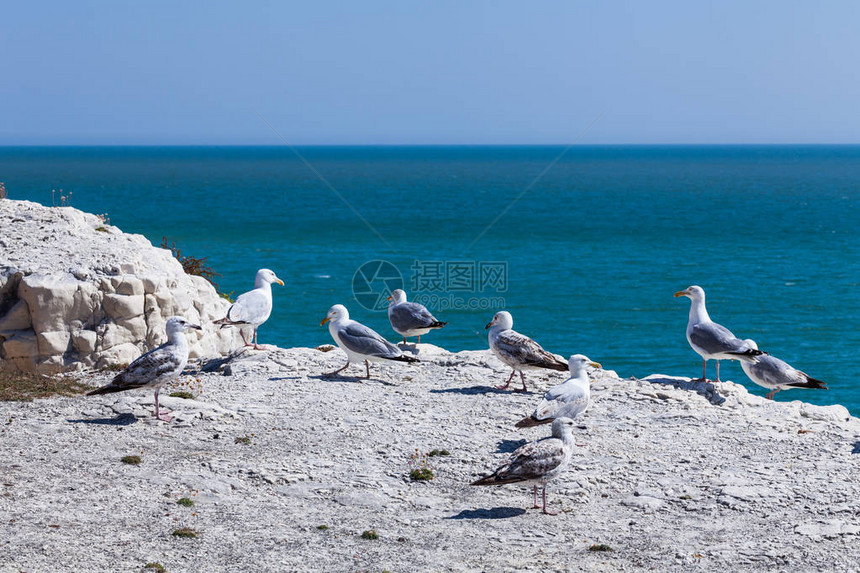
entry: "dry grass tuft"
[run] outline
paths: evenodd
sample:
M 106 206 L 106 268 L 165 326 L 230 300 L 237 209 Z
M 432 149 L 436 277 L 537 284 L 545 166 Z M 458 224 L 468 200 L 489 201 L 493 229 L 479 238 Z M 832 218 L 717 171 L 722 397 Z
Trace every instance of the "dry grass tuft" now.
M 33 399 L 50 397 L 55 395 L 68 396 L 81 395 L 92 388 L 77 381 L 72 377 L 56 375 L 51 376 L 27 372 L 16 372 L 0 371 L 0 401 L 32 401 Z

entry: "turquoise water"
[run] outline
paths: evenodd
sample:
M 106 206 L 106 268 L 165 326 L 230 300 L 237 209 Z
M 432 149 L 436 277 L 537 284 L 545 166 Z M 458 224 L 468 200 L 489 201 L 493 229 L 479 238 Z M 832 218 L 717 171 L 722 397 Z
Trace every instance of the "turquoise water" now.
M 450 324 L 425 340 L 453 350 L 486 348 L 484 327 L 498 306 L 513 312 L 515 327 L 560 354 L 584 353 L 624 376 L 663 373 L 698 377 L 702 363 L 684 339 L 689 302 L 671 294 L 694 283 L 706 289 L 710 315 L 743 338 L 754 338 L 762 348 L 831 385 L 829 391 L 794 390 L 776 395 L 778 400 L 800 399 L 821 404 L 841 403 L 860 415 L 860 386 L 858 382 L 860 246 L 860 146 L 640 146 L 572 147 L 537 181 L 564 147 L 300 147 L 312 170 L 285 147 L 0 148 L 0 176 L 11 198 L 52 204 L 52 189 L 70 194 L 73 207 L 109 215 L 112 225 L 147 236 L 156 245 L 166 236 L 187 254 L 207 258 L 225 292 L 249 290 L 258 267 L 271 267 L 287 284 L 276 288 L 274 316 L 260 330 L 261 341 L 286 346 L 311 346 L 331 341 L 319 322 L 331 304 L 345 303 L 354 317 L 396 341 L 384 311 L 371 311 L 373 297 L 352 292 L 356 271 L 370 260 L 388 261 L 396 269 L 387 282 L 378 279 L 366 288 L 378 294 L 402 277 L 407 293 L 452 306 L 435 313 Z M 737 363 L 722 363 L 722 378 L 742 382 L 759 394 L 765 392 L 748 381 Z M 465 273 L 489 272 L 471 283 Z M 432 275 L 440 271 L 442 291 Z

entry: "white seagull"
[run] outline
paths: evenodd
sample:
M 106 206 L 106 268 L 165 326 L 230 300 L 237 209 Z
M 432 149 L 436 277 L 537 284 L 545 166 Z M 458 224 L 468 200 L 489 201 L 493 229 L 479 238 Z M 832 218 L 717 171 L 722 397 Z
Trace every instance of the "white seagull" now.
M 517 422 L 516 427 L 530 427 L 547 423 L 551 423 L 554 419 L 563 417 L 574 419 L 581 415 L 588 408 L 590 401 L 590 385 L 586 366 L 601 368 L 600 364 L 581 354 L 570 356 L 569 362 L 570 378 L 564 382 L 549 389 L 540 403 L 531 415 Z
M 509 461 L 490 474 L 472 483 L 471 485 L 497 485 L 511 483 L 533 483 L 533 508 L 540 508 L 537 502 L 537 488 L 539 484 L 543 487 L 542 498 L 543 502 L 542 509 L 543 513 L 555 516 L 557 512 L 549 512 L 546 507 L 546 483 L 563 473 L 570 463 L 574 442 L 572 433 L 574 422 L 571 418 L 559 417 L 552 422 L 552 436 L 524 445 L 513 452 Z
M 488 338 L 490 349 L 506 364 L 512 368 L 511 375 L 505 384 L 496 388 L 505 390 L 510 384 L 515 373 L 519 372 L 523 386 L 522 392 L 527 391 L 523 370 L 527 370 L 541 368 L 562 371 L 568 370 L 568 364 L 546 351 L 535 341 L 524 335 L 512 330 L 513 322 L 511 314 L 506 311 L 501 311 L 495 314 L 491 322 L 486 325 L 485 329 L 489 329 Z
M 320 322 L 321 326 L 329 323 L 329 332 L 337 344 L 347 355 L 347 365 L 327 375 L 332 376 L 336 375 L 347 368 L 351 362 L 364 362 L 366 366 L 366 378 L 370 378 L 369 362 L 384 362 L 395 361 L 411 363 L 420 361 L 416 358 L 405 355 L 399 348 L 368 327 L 356 321 L 350 319 L 348 311 L 344 305 L 336 304 L 330 308 L 325 319 Z
M 221 325 L 221 329 L 230 326 L 240 326 L 240 334 L 246 346 L 252 346 L 256 350 L 264 349 L 257 345 L 257 330 L 270 316 L 273 304 L 272 300 L 271 283 L 277 283 L 283 286 L 284 282 L 276 276 L 274 272 L 268 269 L 259 269 L 255 278 L 255 288 L 239 296 L 229 308 L 225 318 L 213 322 Z M 245 325 L 251 325 L 253 329 L 253 344 L 248 343 L 241 328 Z
M 812 377 L 781 360 L 769 355 L 758 356 L 757 362 L 752 364 L 744 362 L 741 363 L 743 370 L 754 383 L 771 390 L 765 397 L 772 400 L 777 392 L 793 388 L 828 389 L 825 383 Z M 748 339 L 744 341 L 754 349 L 758 348 L 754 340 Z
M 447 323 L 438 321 L 428 310 L 425 306 L 414 302 L 407 302 L 407 294 L 401 289 L 395 289 L 388 298 L 389 302 L 388 314 L 392 329 L 403 337 L 403 342 L 407 343 L 407 337 L 417 336 L 419 344 L 421 335 L 426 334 L 432 330 L 444 327 Z
M 87 393 L 87 395 L 95 395 L 112 393 L 141 388 L 155 388 L 155 418 L 167 422 L 172 420 L 167 411 L 161 412 L 159 408 L 159 393 L 161 386 L 179 376 L 187 364 L 189 349 L 185 331 L 191 329 L 202 330 L 200 326 L 188 322 L 181 317 L 175 316 L 168 319 L 166 323 L 168 342 L 137 358 L 107 385 Z
M 719 360 L 724 359 L 739 360 L 743 362 L 756 363 L 756 357 L 765 353 L 737 338 L 725 326 L 712 322 L 705 307 L 705 292 L 701 287 L 694 285 L 682 291 L 674 293 L 674 297 L 687 297 L 691 299 L 691 304 L 686 332 L 686 336 L 690 345 L 703 359 L 703 374 L 701 380 L 706 382 L 706 362 L 710 359 L 716 359 L 716 382 L 720 382 L 719 373 Z

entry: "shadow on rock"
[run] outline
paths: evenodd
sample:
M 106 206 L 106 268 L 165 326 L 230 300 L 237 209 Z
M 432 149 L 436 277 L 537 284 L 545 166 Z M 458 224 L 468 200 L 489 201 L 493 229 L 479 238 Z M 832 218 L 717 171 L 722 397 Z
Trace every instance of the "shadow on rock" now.
M 681 390 L 693 391 L 703 396 L 713 405 L 722 405 L 727 399 L 720 394 L 712 382 L 704 382 L 700 380 L 689 380 L 666 376 L 652 375 L 641 380 L 654 384 L 659 384 L 668 385 Z
M 500 390 L 492 386 L 473 386 L 471 387 L 448 388 L 444 389 L 432 389 L 428 391 L 431 393 L 454 393 L 467 395 L 490 394 L 492 393 L 503 394 L 508 392 Z
M 80 419 L 69 419 L 68 422 L 73 423 L 95 424 L 100 425 L 127 426 L 137 422 L 139 420 L 131 413 L 124 413 L 112 418 Z
M 860 441 L 856 442 L 855 442 L 852 449 L 852 454 L 860 454 Z
M 511 453 L 520 447 L 528 443 L 527 439 L 521 439 L 519 440 L 502 440 L 497 444 L 497 448 L 496 453 Z
M 525 514 L 526 510 L 522 508 L 503 507 L 498 508 L 470 510 L 463 510 L 458 514 L 451 516 L 445 519 L 453 519 L 457 520 L 466 519 L 503 519 L 516 517 Z
M 372 377 L 370 378 L 350 376 L 332 375 L 322 374 L 320 375 L 311 375 L 307 377 L 310 379 L 315 379 L 323 381 L 331 381 L 355 383 L 370 382 L 377 382 L 389 386 L 396 386 L 396 384 Z

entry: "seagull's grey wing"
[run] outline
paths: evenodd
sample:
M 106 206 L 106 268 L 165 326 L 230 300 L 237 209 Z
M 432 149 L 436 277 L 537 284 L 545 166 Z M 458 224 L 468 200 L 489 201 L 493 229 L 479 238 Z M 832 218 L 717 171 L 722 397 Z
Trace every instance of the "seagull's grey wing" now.
M 721 325 L 713 322 L 707 322 L 694 325 L 689 334 L 690 342 L 710 354 L 726 353 L 724 352 L 744 354 L 752 348 L 743 341 L 734 336 L 728 329 Z
M 549 418 L 565 417 L 574 418 L 582 413 L 587 408 L 590 397 L 590 392 L 575 384 L 561 384 L 550 389 L 545 395 L 544 399 L 535 410 L 532 416 L 540 421 Z
M 239 296 L 234 303 L 228 310 L 227 317 L 230 321 L 242 323 L 246 323 L 259 325 L 267 319 L 272 309 L 272 304 L 270 299 L 264 294 L 262 290 L 255 289 Z
M 141 356 L 130 364 L 125 370 L 120 373 L 106 386 L 94 392 L 97 393 L 108 393 L 140 388 L 157 382 L 161 379 L 176 375 L 180 373 L 187 359 L 185 359 L 175 351 L 175 347 L 169 344 L 165 344 Z
M 504 467 L 504 471 L 498 472 L 499 477 L 508 478 L 516 478 L 520 481 L 539 479 L 557 467 L 564 461 L 565 457 L 563 442 L 556 438 L 545 438 L 538 441 L 527 444 L 516 450 L 508 464 Z
M 383 337 L 373 330 L 357 322 L 353 321 L 338 331 L 339 338 L 344 345 L 351 351 L 362 355 L 379 357 L 384 358 L 395 358 L 401 356 L 402 352 L 398 347 L 384 339 Z
M 780 359 L 767 355 L 758 357 L 756 363 L 747 365 L 753 375 L 757 377 L 759 381 L 772 387 L 783 386 L 805 386 L 809 377 Z
M 564 370 L 568 368 L 567 364 L 559 360 L 553 355 L 542 348 L 538 343 L 526 336 L 511 330 L 506 330 L 499 333 L 496 343 L 498 351 L 504 354 L 519 364 Z
M 391 323 L 395 330 L 406 331 L 430 327 L 438 322 L 435 318 L 423 305 L 412 302 L 406 302 L 395 305 L 390 309 L 389 316 Z

